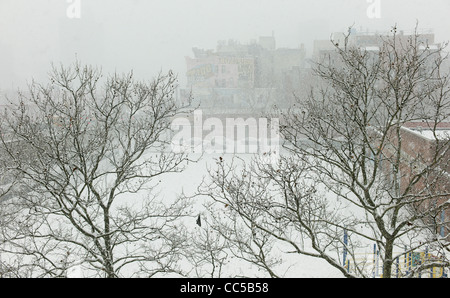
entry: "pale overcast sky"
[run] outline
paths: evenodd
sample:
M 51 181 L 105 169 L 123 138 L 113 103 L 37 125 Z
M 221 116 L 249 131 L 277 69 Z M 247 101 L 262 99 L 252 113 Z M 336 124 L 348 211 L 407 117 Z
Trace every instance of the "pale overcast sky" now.
M 115 71 L 126 72 L 132 69 L 138 77 L 151 78 L 160 70 L 172 69 L 178 73 L 182 82 L 186 73 L 184 56 L 192 56 L 192 46 L 215 49 L 218 40 L 234 39 L 246 43 L 261 36 L 275 34 L 278 47 L 297 47 L 303 42 L 310 53 L 313 39 L 327 39 L 332 32 L 341 31 L 354 24 L 356 29 L 386 31 L 396 22 L 401 29 L 413 30 L 417 19 L 421 29 L 434 29 L 437 41 L 450 41 L 450 1 L 445 0 L 264 0 L 0 0 L 0 90 L 22 87 L 33 77 L 41 81 L 45 78 L 51 62 L 72 63 L 76 55 L 81 62 L 102 66 L 106 72 Z M 379 1 L 379 16 L 374 9 L 368 14 L 368 8 L 378 8 Z

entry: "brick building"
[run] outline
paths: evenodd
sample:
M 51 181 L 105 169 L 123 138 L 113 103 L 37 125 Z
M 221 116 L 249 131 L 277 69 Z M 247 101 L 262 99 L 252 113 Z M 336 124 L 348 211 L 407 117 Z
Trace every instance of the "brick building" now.
M 423 201 L 419 200 L 415 207 L 421 212 L 432 209 L 447 203 L 450 198 L 450 147 L 450 122 L 440 123 L 435 126 L 425 121 L 418 122 L 409 122 L 404 124 L 400 130 L 401 147 L 401 159 L 399 167 L 398 185 L 401 193 L 417 194 L 421 196 L 425 196 L 431 198 Z M 450 231 L 450 208 L 448 207 L 440 209 L 427 217 L 426 222 L 435 229 L 435 233 L 444 236 L 449 235 Z M 400 145 L 394 131 L 389 137 L 391 143 L 383 148 L 384 161 L 381 168 L 392 183 L 395 160 L 395 149 Z M 420 174 L 426 172 L 425 176 Z

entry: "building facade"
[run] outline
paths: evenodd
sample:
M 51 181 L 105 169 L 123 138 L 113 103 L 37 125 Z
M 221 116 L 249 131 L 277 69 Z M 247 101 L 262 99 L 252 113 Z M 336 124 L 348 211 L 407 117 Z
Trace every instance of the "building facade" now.
M 258 42 L 254 41 L 248 44 L 244 44 L 231 40 L 227 42 L 219 40 L 216 50 L 208 50 L 193 48 L 194 57 L 186 57 L 187 73 L 186 71 L 187 83 L 186 89 L 181 90 L 181 97 L 191 95 L 193 99 L 193 103 L 207 109 L 217 110 L 219 112 L 223 110 L 252 111 L 266 108 L 275 104 L 280 106 L 287 105 L 286 100 L 282 94 L 287 82 L 291 82 L 294 77 L 293 69 L 303 69 L 305 65 L 305 50 L 303 46 L 295 49 L 285 48 L 276 48 L 276 42 L 273 36 L 260 37 Z
M 398 183 L 400 193 L 417 201 L 414 206 L 416 212 L 425 216 L 421 218 L 434 234 L 446 237 L 450 234 L 450 209 L 449 205 L 450 193 L 450 122 L 444 122 L 436 125 L 422 121 L 405 123 L 400 129 L 400 136 L 401 144 L 399 144 L 397 135 L 394 131 L 389 137 L 389 141 L 383 150 L 383 157 L 381 163 L 381 169 L 390 184 Z M 396 182 L 393 174 L 396 163 L 396 151 L 400 147 L 400 160 Z

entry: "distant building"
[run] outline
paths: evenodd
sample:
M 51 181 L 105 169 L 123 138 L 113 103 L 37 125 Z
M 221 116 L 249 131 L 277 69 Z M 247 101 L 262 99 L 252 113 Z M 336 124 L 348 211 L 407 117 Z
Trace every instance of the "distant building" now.
M 424 121 L 406 123 L 401 127 L 400 134 L 402 144 L 401 153 L 400 176 L 398 182 L 400 190 L 403 193 L 417 175 L 432 164 L 437 151 L 441 158 L 438 165 L 433 165 L 439 173 L 433 174 L 434 172 L 421 177 L 413 186 L 409 193 L 421 195 L 430 195 L 430 199 L 425 201 L 418 200 L 417 209 L 421 211 L 429 210 L 432 206 L 441 206 L 450 199 L 450 152 L 449 148 L 450 132 L 450 122 L 446 122 L 437 124 L 436 129 L 432 129 L 433 125 Z M 447 207 L 434 214 L 431 214 L 423 220 L 434 229 L 435 234 L 439 234 L 444 237 L 450 234 L 450 208 Z M 382 162 L 381 167 L 386 176 L 392 178 L 389 174 L 392 170 L 392 165 Z M 387 147 L 383 151 L 383 155 L 388 158 L 393 157 L 393 153 Z M 390 138 L 393 145 L 398 146 L 397 136 L 392 135 Z M 426 194 L 422 193 L 424 189 L 428 190 Z
M 275 36 L 260 37 L 258 42 L 254 41 L 248 44 L 242 44 L 233 40 L 218 42 L 216 51 L 193 48 L 194 58 L 186 57 L 187 73 L 186 71 L 187 83 L 186 90 L 181 90 L 181 97 L 189 95 L 188 91 L 192 90 L 194 104 L 200 104 L 203 108 L 222 109 L 252 110 L 265 108 L 275 103 L 281 106 L 286 103 L 285 98 L 281 95 L 287 81 L 291 81 L 290 76 L 294 69 L 303 69 L 305 65 L 305 50 L 303 46 L 295 49 L 283 48 L 276 48 Z
M 379 51 L 382 45 L 384 40 L 393 35 L 385 33 L 363 31 L 359 32 L 356 30 L 351 30 L 350 34 L 344 34 L 343 32 L 334 32 L 329 40 L 314 40 L 313 59 L 317 60 L 326 55 L 335 51 L 336 47 L 344 47 L 346 36 L 348 35 L 348 45 L 354 46 L 370 51 Z M 440 45 L 435 42 L 435 35 L 430 30 L 426 30 L 418 33 L 418 41 L 427 45 L 431 48 L 436 48 Z M 399 45 L 407 45 L 410 39 L 414 37 L 413 33 L 408 34 L 403 31 L 399 31 L 396 35 L 396 39 L 399 43 Z

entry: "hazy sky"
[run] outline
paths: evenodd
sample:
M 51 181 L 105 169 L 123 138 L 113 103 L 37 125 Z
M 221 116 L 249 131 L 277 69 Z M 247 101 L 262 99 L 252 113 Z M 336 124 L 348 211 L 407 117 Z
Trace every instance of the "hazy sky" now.
M 450 1 L 445 0 L 162 0 L 0 0 L 0 90 L 22 87 L 33 77 L 39 80 L 45 80 L 51 62 L 72 63 L 77 55 L 81 62 L 102 66 L 105 72 L 117 71 L 126 72 L 132 69 L 139 78 L 151 78 L 160 70 L 174 69 L 183 83 L 186 69 L 184 56 L 192 56 L 192 46 L 215 49 L 218 40 L 235 39 L 245 44 L 260 37 L 275 34 L 278 47 L 297 47 L 304 42 L 310 54 L 313 39 L 328 39 L 332 32 L 341 31 L 354 24 L 356 29 L 388 31 L 395 22 L 401 29 L 412 30 L 418 19 L 420 28 L 434 30 L 437 41 L 450 41 Z M 369 12 L 368 7 L 376 9 Z

